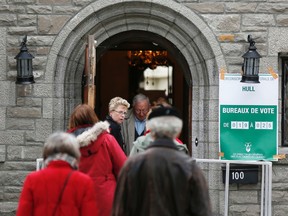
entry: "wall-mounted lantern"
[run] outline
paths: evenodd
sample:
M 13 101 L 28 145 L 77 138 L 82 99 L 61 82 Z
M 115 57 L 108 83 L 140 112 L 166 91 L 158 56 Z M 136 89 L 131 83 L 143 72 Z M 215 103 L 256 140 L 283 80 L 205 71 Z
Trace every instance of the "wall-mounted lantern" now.
M 260 83 L 259 80 L 259 64 L 261 56 L 260 55 L 256 50 L 257 49 L 255 46 L 255 41 L 253 40 L 251 35 L 248 35 L 248 41 L 250 44 L 249 49 L 242 57 L 244 58 L 244 62 L 242 68 L 242 78 L 240 82 L 251 83 Z
M 27 39 L 27 35 L 25 35 L 22 42 L 21 41 L 21 46 L 20 51 L 15 58 L 17 61 L 17 77 L 16 84 L 30 84 L 35 83 L 34 80 L 32 64 L 32 59 L 35 57 L 29 53 L 26 45 Z

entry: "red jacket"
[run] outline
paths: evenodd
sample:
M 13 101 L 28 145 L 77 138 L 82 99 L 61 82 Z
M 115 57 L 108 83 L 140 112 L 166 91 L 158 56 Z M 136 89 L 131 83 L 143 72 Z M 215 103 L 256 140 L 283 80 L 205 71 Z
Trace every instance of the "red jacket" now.
M 39 216 L 43 215 L 48 216 L 52 216 L 55 207 L 61 190 L 64 184 L 66 178 L 73 168 L 65 161 L 51 161 L 45 169 L 31 173 L 26 177 L 20 197 L 16 216 L 25 216 L 30 215 Z M 62 196 L 62 200 L 57 209 L 56 216 L 93 216 L 97 215 L 96 198 L 93 189 L 93 182 L 88 176 L 78 171 L 74 171 L 70 177 Z
M 107 132 L 109 128 L 108 122 L 98 122 L 92 127 L 87 127 L 87 125 L 82 127 L 75 128 L 67 132 L 74 133 L 77 137 L 78 142 L 79 140 L 80 146 L 81 156 L 79 166 L 79 170 L 87 174 L 91 177 L 94 182 L 97 204 L 99 211 L 99 216 L 109 216 L 111 211 L 117 179 L 118 174 L 123 165 L 126 160 L 126 156 L 116 140 L 112 135 Z

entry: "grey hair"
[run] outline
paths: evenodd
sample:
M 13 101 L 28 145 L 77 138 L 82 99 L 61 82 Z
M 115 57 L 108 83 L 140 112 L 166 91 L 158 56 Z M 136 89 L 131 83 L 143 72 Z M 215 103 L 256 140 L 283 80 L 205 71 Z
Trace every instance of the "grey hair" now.
M 44 143 L 43 156 L 44 160 L 48 157 L 54 154 L 61 153 L 65 153 L 77 159 L 79 159 L 81 155 L 79 148 L 79 144 L 75 136 L 71 134 L 64 132 L 56 132 L 52 134 L 46 139 L 45 145 Z
M 148 104 L 149 105 L 150 105 L 150 101 L 148 97 L 143 94 L 139 93 L 140 94 L 135 95 L 132 102 L 132 106 L 134 107 L 137 103 L 141 101 L 145 101 L 146 100 Z
M 155 138 L 166 138 L 175 139 L 180 133 L 182 129 L 183 125 L 183 121 L 180 119 L 174 116 L 159 116 L 161 117 L 156 117 L 151 119 L 148 121 L 147 122 L 147 129 L 148 127 L 151 131 L 151 135 Z
M 111 99 L 109 103 L 109 112 L 115 110 L 119 105 L 123 105 L 124 106 L 128 109 L 130 106 L 130 105 L 127 100 L 124 99 L 120 97 L 115 97 Z

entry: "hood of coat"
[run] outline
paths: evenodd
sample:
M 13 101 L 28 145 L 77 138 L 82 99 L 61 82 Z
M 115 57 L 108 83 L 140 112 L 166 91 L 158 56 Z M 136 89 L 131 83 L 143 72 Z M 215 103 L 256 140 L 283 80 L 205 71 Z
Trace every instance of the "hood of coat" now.
M 133 142 L 134 145 L 136 149 L 138 149 L 140 151 L 144 151 L 153 140 L 150 134 L 148 133 L 147 135 L 141 136 L 136 139 L 137 140 Z
M 95 125 L 87 130 L 86 130 L 79 135 L 78 134 L 77 139 L 79 143 L 80 147 L 84 147 L 89 145 L 92 142 L 96 140 L 97 140 L 98 136 L 103 133 L 109 133 L 109 123 L 106 121 L 102 121 L 95 124 Z

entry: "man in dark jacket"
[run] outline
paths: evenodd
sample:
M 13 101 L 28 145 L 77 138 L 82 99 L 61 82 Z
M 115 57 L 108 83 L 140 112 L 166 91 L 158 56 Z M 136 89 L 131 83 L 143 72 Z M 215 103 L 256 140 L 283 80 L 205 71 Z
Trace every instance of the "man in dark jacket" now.
M 172 108 L 162 107 L 152 111 L 148 118 L 147 125 L 154 140 L 145 151 L 129 158 L 126 162 L 120 173 L 117 184 L 112 212 L 113 216 L 169 216 L 184 216 L 188 215 L 195 216 L 211 216 L 211 211 L 210 198 L 206 181 L 202 172 L 191 157 L 178 151 L 173 141 L 180 133 L 182 129 L 182 122 L 176 110 Z

